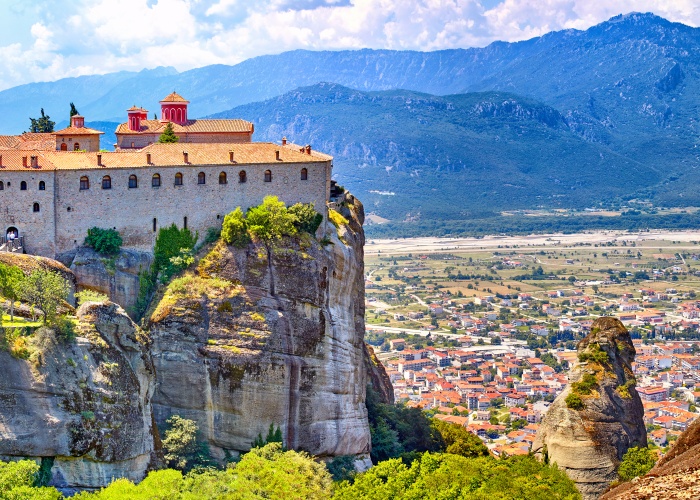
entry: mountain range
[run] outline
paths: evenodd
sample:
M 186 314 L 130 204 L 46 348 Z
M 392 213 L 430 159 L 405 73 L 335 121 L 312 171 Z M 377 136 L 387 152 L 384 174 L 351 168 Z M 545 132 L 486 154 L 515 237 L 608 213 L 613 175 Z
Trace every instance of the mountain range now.
M 486 47 L 429 52 L 373 50 L 311 52 L 302 50 L 250 59 L 234 66 L 214 65 L 179 73 L 169 68 L 89 76 L 25 85 L 0 92 L 1 133 L 18 133 L 42 107 L 58 122 L 72 101 L 95 127 L 113 133 L 115 122 L 124 121 L 125 109 L 135 103 L 155 112 L 158 100 L 174 89 L 191 101 L 190 116 L 220 116 L 246 118 L 256 124 L 256 140 L 279 140 L 283 137 L 334 154 L 337 179 L 365 200 L 368 209 L 392 221 L 489 216 L 509 208 L 582 208 L 602 205 L 619 206 L 635 199 L 672 207 L 700 206 L 697 142 L 700 87 L 700 29 L 670 22 L 655 15 L 634 13 L 615 17 L 585 31 L 565 30 L 517 43 L 496 42 Z

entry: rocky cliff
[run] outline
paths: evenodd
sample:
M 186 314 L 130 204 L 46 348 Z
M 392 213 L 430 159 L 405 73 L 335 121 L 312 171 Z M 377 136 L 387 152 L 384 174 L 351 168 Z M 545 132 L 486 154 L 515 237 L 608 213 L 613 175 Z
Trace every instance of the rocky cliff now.
M 305 450 L 319 456 L 351 455 L 366 458 L 371 445 L 365 404 L 364 325 L 363 206 L 350 195 L 333 224 L 329 221 L 325 246 L 307 234 L 282 239 L 270 249 L 253 243 L 241 249 L 220 242 L 199 262 L 195 270 L 173 281 L 150 312 L 149 325 L 157 382 L 153 406 L 158 423 L 174 414 L 196 420 L 215 457 L 248 450 L 257 434 L 265 435 L 270 424 L 281 427 L 286 447 Z
M 622 484 L 603 495 L 602 500 L 657 500 L 695 499 L 700 498 L 700 419 L 694 422 L 679 438 L 668 453 L 663 457 L 647 475 Z
M 13 357 L 7 350 L 0 350 L 0 457 L 7 459 L 23 457 L 37 458 L 51 475 L 51 484 L 67 489 L 102 487 L 118 476 L 138 481 L 143 478 L 148 468 L 158 463 L 157 443 L 152 417 L 151 398 L 155 387 L 153 368 L 147 349 L 148 339 L 118 305 L 108 302 L 84 304 L 78 311 L 77 339 L 68 341 L 50 329 L 42 328 L 29 337 L 26 346 Z M 3 341 L 8 341 L 9 330 L 4 330 Z
M 646 446 L 646 431 L 643 419 L 643 407 L 635 388 L 635 381 L 631 367 L 635 351 L 628 332 L 618 319 L 607 317 L 597 319 L 593 324 L 591 333 L 578 344 L 578 361 L 570 373 L 570 383 L 554 402 L 542 422 L 533 447 L 539 454 L 563 469 L 576 484 L 584 499 L 589 500 L 598 498 L 612 481 L 618 480 L 617 467 L 628 448 L 635 446 Z
M 115 257 L 105 257 L 100 255 L 92 249 L 84 247 L 78 247 L 75 251 L 59 256 L 59 260 L 65 263 L 73 273 L 79 287 L 94 290 L 109 296 L 110 300 L 121 305 L 125 309 L 131 312 L 135 306 L 139 291 L 139 273 L 149 270 L 153 259 L 151 254 L 123 248 Z

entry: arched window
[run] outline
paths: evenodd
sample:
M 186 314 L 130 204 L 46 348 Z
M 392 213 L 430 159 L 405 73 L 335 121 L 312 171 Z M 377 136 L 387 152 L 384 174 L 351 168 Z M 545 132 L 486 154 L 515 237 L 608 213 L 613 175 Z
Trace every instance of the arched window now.
M 182 186 L 183 184 L 183 177 L 182 173 L 179 173 L 179 172 L 175 174 L 175 185 L 178 186 Z
M 80 190 L 88 190 L 89 188 L 89 180 L 87 176 L 82 176 L 80 179 Z
M 247 175 L 245 170 L 241 170 L 239 173 L 239 183 L 245 183 L 247 180 Z
M 227 176 L 225 172 L 221 172 L 219 175 L 219 184 L 227 184 Z
M 40 181 L 39 184 L 38 189 L 42 191 L 46 189 L 44 181 Z
M 67 151 L 68 147 L 67 149 L 67 145 L 66 143 L 62 143 L 60 146 L 60 150 L 63 151 Z
M 160 187 L 161 183 L 161 180 L 160 175 L 156 173 L 156 174 L 153 175 L 152 180 L 152 187 Z
M 301 180 L 307 180 L 308 178 L 308 171 L 306 168 L 302 168 L 301 171 Z
M 20 190 L 27 190 L 27 185 L 26 181 L 21 181 L 20 188 Z
M 0 183 L 0 190 L 4 190 L 4 184 L 1 180 Z
M 204 172 L 200 172 L 198 175 L 198 184 L 205 184 L 206 177 Z
M 80 149 L 80 145 L 77 141 L 75 144 L 74 142 L 74 151 L 79 151 Z
M 272 180 L 272 174 L 270 170 L 266 170 L 264 174 L 264 182 L 271 182 Z
M 40 212 L 40 207 L 39 203 L 34 202 L 36 203 L 33 204 L 33 212 Z
M 137 176 L 132 174 L 132 175 L 129 176 L 128 185 L 128 186 L 130 189 L 139 187 L 138 186 L 138 183 Z
M 104 190 L 111 189 L 111 177 L 109 176 L 104 176 L 102 180 L 102 189 Z

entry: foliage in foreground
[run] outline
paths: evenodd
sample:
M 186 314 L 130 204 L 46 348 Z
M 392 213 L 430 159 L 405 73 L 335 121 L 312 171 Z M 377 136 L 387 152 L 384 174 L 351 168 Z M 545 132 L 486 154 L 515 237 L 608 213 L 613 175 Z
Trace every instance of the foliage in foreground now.
M 166 420 L 168 427 L 165 431 L 162 442 L 164 451 L 164 457 L 168 466 L 178 470 L 187 472 L 196 467 L 204 467 L 212 465 L 207 444 L 197 439 L 198 435 L 198 427 L 193 420 L 184 419 L 177 415 L 174 415 Z
M 632 447 L 626 452 L 620 465 L 618 471 L 621 481 L 629 481 L 637 477 L 642 476 L 649 472 L 656 462 L 656 457 L 654 452 L 648 448 L 644 447 Z
M 531 500 L 576 499 L 581 498 L 573 482 L 555 466 L 545 465 L 528 456 L 498 460 L 492 457 L 466 458 L 458 455 L 424 453 L 420 459 L 414 460 L 409 467 L 399 459 L 393 459 L 382 462 L 365 473 L 356 476 L 353 484 L 345 482 L 337 486 L 334 498 L 340 500 L 357 500 L 430 499 L 483 499 L 495 500 L 526 499 Z

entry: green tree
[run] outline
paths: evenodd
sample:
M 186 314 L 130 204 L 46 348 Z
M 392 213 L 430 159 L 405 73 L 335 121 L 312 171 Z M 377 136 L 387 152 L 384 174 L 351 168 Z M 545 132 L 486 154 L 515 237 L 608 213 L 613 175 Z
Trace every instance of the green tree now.
M 49 320 L 53 320 L 57 312 L 59 305 L 67 299 L 69 289 L 67 281 L 57 273 L 42 269 L 36 269 L 19 284 L 19 296 L 25 301 L 37 307 L 42 311 L 44 325 Z
M 71 118 L 76 115 L 79 115 L 79 113 L 76 107 L 72 101 L 70 104 L 70 116 Z
M 172 224 L 171 226 L 159 229 L 154 249 L 154 261 L 153 266 L 154 276 L 171 265 L 171 258 L 179 256 L 182 249 L 193 249 L 198 238 L 198 233 L 193 234 L 188 228 L 178 229 L 176 225 Z
M 298 231 L 294 225 L 296 218 L 293 214 L 290 214 L 284 203 L 275 196 L 266 196 L 263 200 L 262 204 L 255 207 L 251 207 L 247 212 L 246 219 L 249 234 L 255 239 L 263 243 L 267 254 L 268 270 L 270 282 L 270 291 L 271 295 L 275 296 L 275 289 L 272 268 L 272 249 L 275 241 L 287 235 L 292 236 Z
M 50 133 L 54 132 L 55 122 L 50 120 L 50 118 L 47 114 L 46 116 L 43 108 L 41 108 L 41 117 L 37 119 L 30 117 L 30 132 L 35 133 Z
M 168 122 L 163 132 L 160 136 L 158 142 L 161 143 L 179 143 L 179 138 L 174 132 L 173 126 L 172 122 Z
M 630 481 L 636 477 L 645 475 L 654 465 L 656 461 L 655 455 L 653 451 L 645 447 L 632 447 L 626 452 L 620 465 L 618 471 L 621 481 Z
M 23 272 L 18 267 L 0 263 L 0 293 L 10 301 L 10 311 L 11 321 L 14 321 L 14 303 L 20 299 L 20 284 L 25 277 Z
M 282 433 L 279 426 L 275 429 L 274 424 L 271 423 L 269 428 L 268 433 L 265 439 L 263 439 L 261 434 L 259 434 L 250 447 L 254 448 L 261 448 L 270 443 L 283 443 L 283 438 Z
M 168 466 L 179 470 L 188 471 L 197 466 L 208 465 L 210 461 L 208 447 L 197 439 L 198 433 L 198 427 L 193 420 L 183 419 L 178 415 L 174 415 L 166 420 L 168 427 L 164 434 L 163 442 L 164 457 Z
M 489 456 L 490 454 L 487 448 L 478 436 L 466 430 L 463 426 L 447 422 L 437 419 L 433 419 L 431 424 L 440 434 L 445 444 L 445 452 L 466 457 L 470 457 Z
M 581 498 L 573 482 L 555 466 L 543 464 L 529 456 L 508 458 L 499 460 L 489 457 L 468 458 L 451 454 L 436 454 L 426 453 L 409 465 L 397 459 L 387 460 L 361 474 L 356 475 L 352 484 L 345 482 L 336 485 L 334 500 L 415 499 L 444 499 L 488 498 L 501 499 L 512 498 L 536 500 L 564 499 L 571 500 Z
M 40 466 L 35 462 L 31 460 L 22 460 L 13 462 L 0 462 L 0 498 L 10 500 L 58 500 L 64 497 L 54 488 L 38 487 L 39 483 L 38 478 L 40 470 Z
M 222 239 L 228 244 L 231 244 L 240 248 L 245 246 L 250 242 L 250 238 L 248 234 L 248 229 L 245 217 L 239 206 L 236 209 L 225 216 L 222 226 L 221 235 Z
M 87 235 L 84 241 L 84 245 L 92 248 L 99 253 L 105 255 L 112 255 L 118 252 L 123 242 L 119 232 L 114 229 L 105 229 L 97 227 L 93 227 L 88 230 Z
M 296 218 L 294 225 L 297 230 L 306 232 L 314 235 L 323 220 L 323 216 L 315 210 L 314 203 L 297 203 L 289 207 L 288 212 Z

